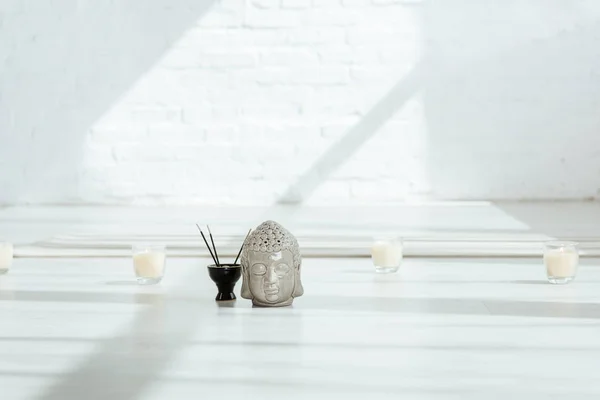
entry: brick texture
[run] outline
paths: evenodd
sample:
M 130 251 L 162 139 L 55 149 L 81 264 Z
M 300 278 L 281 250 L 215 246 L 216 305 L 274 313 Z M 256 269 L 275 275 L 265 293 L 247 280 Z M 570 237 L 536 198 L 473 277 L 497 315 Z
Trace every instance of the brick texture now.
M 343 159 L 333 171 L 320 170 L 310 176 L 318 181 L 304 199 L 308 203 L 396 202 L 416 199 L 557 198 L 598 198 L 600 186 L 600 122 L 596 108 L 600 101 L 600 30 L 591 22 L 600 15 L 600 5 L 581 1 L 548 5 L 541 0 L 526 3 L 394 0 L 220 0 L 205 4 L 197 1 L 67 2 L 24 2 L 9 0 L 0 13 L 0 203 L 209 204 L 271 204 L 327 157 Z M 432 71 L 418 82 L 405 82 L 422 59 L 431 61 Z M 356 149 L 346 138 L 353 133 L 360 144 Z

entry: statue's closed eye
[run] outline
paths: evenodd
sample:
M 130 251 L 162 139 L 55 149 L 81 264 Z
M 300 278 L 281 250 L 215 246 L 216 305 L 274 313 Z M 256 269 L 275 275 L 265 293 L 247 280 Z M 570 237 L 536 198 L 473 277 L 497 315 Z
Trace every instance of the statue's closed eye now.
M 288 265 L 286 264 L 280 264 L 276 266 L 275 271 L 277 275 L 281 277 L 285 275 L 289 272 L 290 269 Z
M 251 269 L 252 274 L 257 275 L 264 275 L 266 272 L 266 266 L 263 264 L 254 264 Z

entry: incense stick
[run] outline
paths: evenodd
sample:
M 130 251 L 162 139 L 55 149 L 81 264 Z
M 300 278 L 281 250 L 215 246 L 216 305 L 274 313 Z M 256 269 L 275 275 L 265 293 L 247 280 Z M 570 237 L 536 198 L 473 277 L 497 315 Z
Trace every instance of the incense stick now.
M 212 245 L 213 245 L 214 252 L 216 259 L 217 265 L 220 266 L 220 263 L 216 247 L 214 242 L 212 233 L 209 226 L 207 225 L 208 230 Z
M 197 227 L 200 232 L 210 254 L 213 260 L 218 267 L 218 263 L 213 254 L 208 243 L 204 234 L 198 224 L 196 224 Z
M 234 262 L 234 265 L 238 263 L 237 262 L 240 256 L 243 249 L 244 244 L 246 240 L 250 234 L 252 230 L 253 229 L 250 229 L 246 237 L 242 243 L 242 246 L 241 246 L 236 258 Z

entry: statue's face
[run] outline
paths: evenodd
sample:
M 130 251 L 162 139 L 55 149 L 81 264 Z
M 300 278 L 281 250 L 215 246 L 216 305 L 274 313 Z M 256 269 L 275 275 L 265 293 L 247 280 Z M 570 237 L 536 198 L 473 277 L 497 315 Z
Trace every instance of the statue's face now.
M 286 249 L 282 251 L 274 253 L 265 253 L 250 251 L 248 270 L 249 288 L 255 300 L 260 303 L 271 304 L 281 303 L 291 299 L 294 291 L 296 273 L 294 269 L 292 252 Z

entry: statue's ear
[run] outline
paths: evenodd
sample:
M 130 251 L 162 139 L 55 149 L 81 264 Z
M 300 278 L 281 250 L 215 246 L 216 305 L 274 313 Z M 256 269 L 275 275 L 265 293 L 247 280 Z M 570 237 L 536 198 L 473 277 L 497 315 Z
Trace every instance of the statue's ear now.
M 242 298 L 248 299 L 252 299 L 252 295 L 249 288 L 248 279 L 249 281 L 248 270 L 247 259 L 248 258 L 244 257 L 241 259 L 242 279 L 242 283 L 241 294 Z
M 295 270 L 295 284 L 294 288 L 293 297 L 299 297 L 303 295 L 304 291 L 301 280 L 301 275 L 300 271 L 301 267 L 301 260 L 298 266 Z

